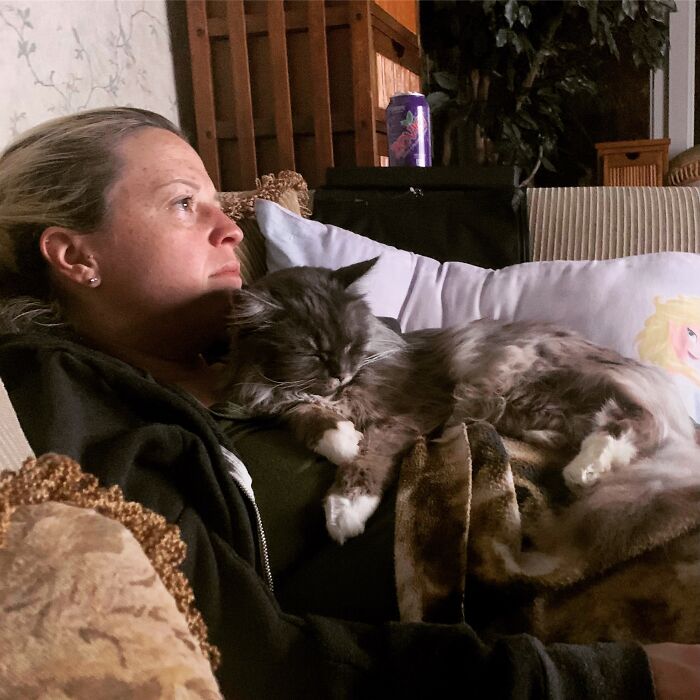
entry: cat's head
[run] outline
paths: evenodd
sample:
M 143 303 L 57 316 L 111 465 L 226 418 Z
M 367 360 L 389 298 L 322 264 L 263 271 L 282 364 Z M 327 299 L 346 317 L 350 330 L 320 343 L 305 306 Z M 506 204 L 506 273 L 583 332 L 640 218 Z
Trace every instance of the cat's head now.
M 335 270 L 313 267 L 294 267 L 271 273 L 233 294 L 229 325 L 232 343 L 231 363 L 245 363 L 246 367 L 238 367 L 237 376 L 244 372 L 249 385 L 254 376 L 258 386 L 241 393 L 250 395 L 254 391 L 304 393 L 327 396 L 350 381 L 361 366 L 371 334 L 373 318 L 367 305 L 360 295 L 349 290 L 349 286 L 372 268 L 377 258 Z

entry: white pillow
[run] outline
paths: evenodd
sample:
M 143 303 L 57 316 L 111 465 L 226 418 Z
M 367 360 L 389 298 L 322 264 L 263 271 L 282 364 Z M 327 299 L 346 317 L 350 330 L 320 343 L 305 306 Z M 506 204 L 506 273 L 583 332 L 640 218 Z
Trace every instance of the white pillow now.
M 307 265 L 335 268 L 380 255 L 378 263 L 358 284 L 375 315 L 396 317 L 404 331 L 458 324 L 485 317 L 503 320 L 546 320 L 578 332 L 592 341 L 628 356 L 648 360 L 666 368 L 677 383 L 692 416 L 700 421 L 700 291 L 700 254 L 666 252 L 599 261 L 560 261 L 524 263 L 493 271 L 458 262 L 445 263 L 382 244 L 337 227 L 304 219 L 269 201 L 256 201 L 257 221 L 266 240 L 268 270 L 272 271 L 290 266 Z

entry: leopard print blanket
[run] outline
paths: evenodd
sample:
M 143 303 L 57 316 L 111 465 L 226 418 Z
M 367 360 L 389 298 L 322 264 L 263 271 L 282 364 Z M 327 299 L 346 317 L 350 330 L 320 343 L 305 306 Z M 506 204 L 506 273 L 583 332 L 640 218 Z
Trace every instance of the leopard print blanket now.
M 401 618 L 407 621 L 468 622 L 483 634 L 528 632 L 545 641 L 584 643 L 605 640 L 700 642 L 700 477 L 638 492 L 633 482 L 615 479 L 572 495 L 561 478 L 562 456 L 500 437 L 493 427 L 484 423 L 451 428 L 437 440 L 419 442 L 402 465 L 397 503 L 395 541 L 396 584 Z M 624 478 L 634 480 L 633 471 Z

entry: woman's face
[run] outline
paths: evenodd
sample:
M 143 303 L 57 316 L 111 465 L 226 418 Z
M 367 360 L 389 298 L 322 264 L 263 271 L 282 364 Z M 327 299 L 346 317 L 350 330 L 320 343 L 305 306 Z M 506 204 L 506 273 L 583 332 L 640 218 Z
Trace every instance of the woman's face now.
M 101 284 L 95 291 L 118 313 L 124 314 L 147 323 L 149 319 L 180 318 L 184 322 L 201 314 L 209 317 L 214 309 L 219 314 L 231 291 L 241 286 L 240 269 L 235 250 L 242 239 L 241 229 L 221 211 L 216 191 L 197 153 L 177 135 L 157 128 L 144 128 L 124 140 L 116 151 L 122 165 L 117 179 L 107 194 L 107 217 L 101 229 L 90 235 L 90 247 L 97 264 Z
M 700 347 L 698 341 L 698 337 L 700 334 L 700 327 L 690 324 L 680 324 L 673 321 L 669 321 L 669 339 L 674 352 L 679 360 L 687 364 L 691 364 L 700 359 Z

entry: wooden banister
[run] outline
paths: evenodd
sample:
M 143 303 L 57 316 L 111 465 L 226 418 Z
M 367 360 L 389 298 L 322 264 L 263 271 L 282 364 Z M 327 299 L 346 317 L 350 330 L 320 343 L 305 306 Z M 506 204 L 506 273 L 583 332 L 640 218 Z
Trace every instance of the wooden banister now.
M 244 189 L 254 189 L 257 174 L 257 164 L 253 112 L 244 6 L 243 0 L 230 0 L 226 4 L 226 22 L 228 30 L 229 41 L 231 81 L 234 95 L 235 133 L 238 149 L 238 172 Z
M 283 0 L 268 0 L 267 11 L 270 61 L 272 69 L 272 90 L 273 90 L 279 169 L 295 170 L 294 139 L 292 121 L 291 98 L 290 92 L 284 5 Z
M 209 175 L 217 189 L 221 189 L 221 182 L 214 102 L 214 90 L 205 0 L 189 0 L 187 7 L 188 34 L 193 76 L 193 95 L 195 106 L 197 138 L 197 148 Z
M 385 103 L 393 92 L 415 88 L 420 79 L 420 50 L 417 35 L 372 0 L 226 0 L 188 0 L 186 4 L 190 45 L 194 104 L 199 152 L 217 188 L 227 190 L 253 189 L 257 176 L 286 169 L 299 170 L 312 188 L 322 184 L 329 167 L 375 166 L 386 153 Z M 403 7 L 417 16 L 417 3 L 405 0 Z
M 313 99 L 314 133 L 316 156 L 316 177 L 318 182 L 322 182 L 327 168 L 332 167 L 334 163 L 331 118 L 329 78 L 326 33 L 326 14 L 324 2 L 309 2 L 307 6 L 308 14 L 308 31 L 309 53 L 312 58 L 310 66 Z
M 352 67 L 352 84 L 354 107 L 355 139 L 355 156 L 357 166 L 377 166 L 377 137 L 375 129 L 375 101 L 373 91 L 376 80 L 376 70 L 370 14 L 369 0 L 351 0 L 349 4 L 350 13 Z

